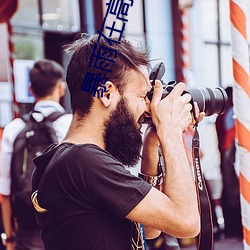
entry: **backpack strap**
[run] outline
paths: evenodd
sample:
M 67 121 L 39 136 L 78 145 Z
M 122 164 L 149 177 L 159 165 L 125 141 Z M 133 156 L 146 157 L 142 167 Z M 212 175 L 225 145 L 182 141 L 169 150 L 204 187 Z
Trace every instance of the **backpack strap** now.
M 23 115 L 21 119 L 27 124 L 31 122 L 38 123 L 36 124 L 40 127 L 41 131 L 43 131 L 48 138 L 48 140 L 52 143 L 57 143 L 58 141 L 55 130 L 50 124 L 57 120 L 58 119 L 62 116 L 66 114 L 66 112 L 62 112 L 56 111 L 52 113 L 46 117 L 39 111 L 33 110 L 27 114 Z M 33 115 L 34 113 L 40 114 L 42 117 L 43 118 L 39 121 L 37 121 Z M 27 145 L 29 145 L 29 140 L 26 141 Z
M 45 132 L 45 134 L 52 144 L 53 143 L 57 143 L 58 141 L 55 129 L 54 128 L 52 125 L 52 123 L 58 119 L 66 113 L 56 111 L 45 117 L 44 118 L 42 122 L 38 122 L 38 126 L 42 129 L 41 130 Z
M 39 111 L 34 110 L 30 112 L 27 114 L 25 114 L 20 118 L 26 123 L 32 119 L 32 114 L 34 113 L 38 113 L 42 115 L 46 121 L 53 122 L 60 118 L 62 116 L 66 114 L 67 114 L 67 112 L 63 112 L 57 111 L 53 112 L 49 115 L 46 117 Z
M 56 111 L 52 113 L 46 117 L 45 118 L 46 121 L 53 122 L 60 118 L 62 116 L 68 113 L 66 112 L 64 112 Z

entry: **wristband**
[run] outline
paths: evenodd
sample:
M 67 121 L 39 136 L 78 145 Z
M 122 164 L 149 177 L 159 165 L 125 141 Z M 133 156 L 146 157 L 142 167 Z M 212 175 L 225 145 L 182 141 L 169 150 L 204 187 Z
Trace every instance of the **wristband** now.
M 143 179 L 143 180 L 147 182 L 154 187 L 154 186 L 161 185 L 163 182 L 163 174 L 161 173 L 160 175 L 156 176 L 147 175 L 142 173 L 138 173 L 140 174 L 138 176 Z

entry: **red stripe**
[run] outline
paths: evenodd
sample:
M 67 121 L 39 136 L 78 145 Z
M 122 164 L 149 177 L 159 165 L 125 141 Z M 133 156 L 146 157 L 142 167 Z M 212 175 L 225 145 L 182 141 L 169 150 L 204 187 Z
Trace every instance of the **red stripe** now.
M 242 87 L 249 97 L 250 97 L 250 90 L 249 75 L 235 59 L 232 60 L 233 66 L 233 74 L 236 82 Z
M 247 40 L 246 29 L 246 17 L 242 9 L 235 3 L 231 0 L 230 1 L 230 19 L 234 27 L 241 33 L 243 37 Z
M 250 152 L 250 139 L 249 141 L 250 135 L 250 131 L 237 119 L 235 120 L 236 132 L 237 138 L 239 142 L 239 145 L 243 147 L 248 151 Z
M 247 228 L 243 226 L 243 232 L 244 238 L 248 246 L 250 245 L 250 231 L 248 230 L 247 229 Z
M 245 200 L 249 203 L 250 203 L 250 191 L 249 193 L 250 186 L 250 182 L 246 179 L 242 173 L 241 172 L 239 177 L 240 183 L 240 191 Z

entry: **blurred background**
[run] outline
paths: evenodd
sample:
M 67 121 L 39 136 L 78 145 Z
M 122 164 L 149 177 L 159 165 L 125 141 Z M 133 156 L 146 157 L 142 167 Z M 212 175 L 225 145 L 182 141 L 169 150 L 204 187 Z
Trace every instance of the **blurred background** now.
M 231 27 L 229 5 L 229 0 L 125 0 L 134 4 L 129 10 L 130 11 L 123 36 L 135 44 L 139 42 L 151 48 L 152 66 L 161 61 L 165 62 L 166 72 L 163 78 L 165 82 L 174 80 L 184 82 L 190 87 L 206 87 L 213 88 L 218 87 L 229 88 L 234 85 L 232 62 Z M 2 131 L 5 125 L 15 117 L 19 117 L 33 109 L 34 100 L 29 91 L 29 81 L 28 72 L 35 61 L 44 58 L 53 59 L 62 65 L 66 71 L 69 58 L 63 51 L 63 46 L 74 41 L 79 33 L 84 33 L 94 34 L 101 29 L 109 0 L 0 0 L 0 130 L 0 141 Z M 235 237 L 241 242 L 234 248 L 232 242 L 227 249 L 241 249 L 242 228 L 240 215 L 239 192 L 238 180 L 234 170 L 234 159 L 231 167 L 232 173 L 228 179 L 229 185 L 225 186 L 226 177 L 222 167 L 219 137 L 226 138 L 225 131 L 217 136 L 218 129 L 216 125 L 217 117 L 206 117 L 200 127 L 201 141 L 201 158 L 205 176 L 211 191 L 210 197 L 214 202 L 213 206 L 215 233 L 216 238 Z M 250 34 L 250 1 L 246 1 L 247 33 Z M 61 103 L 66 110 L 70 112 L 69 94 L 66 94 Z M 230 200 L 229 195 L 232 190 L 237 190 L 236 197 L 231 199 L 232 205 L 228 204 Z M 109 15 L 105 24 L 112 24 L 114 20 Z M 235 179 L 235 186 L 230 186 L 231 178 Z M 233 126 L 230 131 L 233 139 L 235 131 Z M 231 121 L 234 116 L 230 115 Z
M 166 67 L 165 81 L 175 80 L 180 81 L 185 81 L 188 85 L 198 87 L 206 86 L 212 88 L 218 86 L 226 87 L 233 85 L 233 79 L 231 63 L 231 48 L 230 44 L 231 38 L 230 29 L 229 0 L 186 0 L 182 1 L 172 0 L 136 0 L 129 12 L 129 16 L 123 36 L 135 42 L 139 41 L 151 47 L 151 59 L 158 59 L 151 64 L 163 61 Z M 15 86 L 15 93 L 21 114 L 28 111 L 33 100 L 28 91 L 28 71 L 34 61 L 43 58 L 54 59 L 66 68 L 69 59 L 62 51 L 62 45 L 72 42 L 78 32 L 85 32 L 93 34 L 100 30 L 106 10 L 107 0 L 2 0 L 0 10 L 8 5 L 17 5 L 17 9 L 10 18 L 9 24 L 3 17 L 0 26 L 0 94 L 0 127 L 4 127 L 13 117 L 12 103 L 13 97 L 12 87 Z M 68 96 L 66 96 L 63 105 L 70 111 Z M 246 13 L 250 14 L 250 2 L 246 1 L 247 5 Z M 12 66 L 11 57 L 14 61 Z M 14 86 L 11 80 L 14 79 Z M 14 77 L 11 76 L 13 70 Z

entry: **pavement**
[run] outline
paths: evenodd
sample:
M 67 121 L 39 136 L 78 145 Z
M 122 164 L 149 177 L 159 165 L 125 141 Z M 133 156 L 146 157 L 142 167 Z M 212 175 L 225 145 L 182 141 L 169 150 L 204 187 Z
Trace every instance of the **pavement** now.
M 223 238 L 225 239 L 220 239 L 215 241 L 214 244 L 214 250 L 243 250 L 243 242 L 241 238 Z M 180 249 L 187 250 L 197 250 L 197 248 L 194 244 L 193 246 L 187 247 L 183 247 Z

